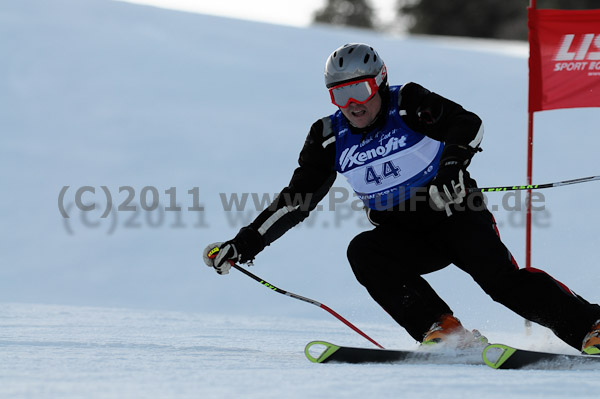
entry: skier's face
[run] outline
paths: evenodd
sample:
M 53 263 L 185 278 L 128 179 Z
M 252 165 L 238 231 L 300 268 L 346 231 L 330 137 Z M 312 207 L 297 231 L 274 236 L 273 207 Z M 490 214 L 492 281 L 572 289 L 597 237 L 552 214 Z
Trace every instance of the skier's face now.
M 345 116 L 353 127 L 362 128 L 366 127 L 374 121 L 380 110 L 382 102 L 379 92 L 377 92 L 370 100 L 363 104 L 359 104 L 352 102 L 345 108 L 339 108 L 344 116 Z

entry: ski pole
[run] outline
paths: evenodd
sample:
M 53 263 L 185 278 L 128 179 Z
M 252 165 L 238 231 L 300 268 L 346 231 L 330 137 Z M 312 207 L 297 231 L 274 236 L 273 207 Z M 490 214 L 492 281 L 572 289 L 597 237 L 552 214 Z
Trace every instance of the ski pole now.
M 371 338 L 347 320 L 332 309 L 321 303 L 312 299 L 283 290 L 271 284 L 257 276 L 231 261 L 230 262 L 231 266 L 241 272 L 263 285 L 280 294 L 296 299 L 315 305 L 323 309 L 329 313 L 359 334 L 378 347 L 384 350 L 384 347 Z
M 493 187 L 477 188 L 471 188 L 467 189 L 468 193 L 477 192 L 498 192 L 507 191 L 528 190 L 532 190 L 548 188 L 581 183 L 598 180 L 600 180 L 600 176 L 592 176 L 588 177 L 580 178 L 551 183 L 535 185 L 506 186 Z
M 232 267 L 253 279 L 263 285 L 280 294 L 312 304 L 325 310 L 332 315 L 359 334 L 381 349 L 386 349 L 367 335 L 332 309 L 325 305 L 317 301 L 281 289 L 269 283 L 238 265 L 231 260 L 228 260 Z M 215 258 L 220 248 L 215 247 L 208 255 L 209 258 Z

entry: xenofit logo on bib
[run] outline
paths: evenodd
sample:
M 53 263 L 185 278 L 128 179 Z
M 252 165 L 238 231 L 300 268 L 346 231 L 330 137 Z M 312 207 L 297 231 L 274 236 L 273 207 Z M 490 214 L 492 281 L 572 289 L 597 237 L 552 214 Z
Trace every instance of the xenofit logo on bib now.
M 370 160 L 377 158 L 382 158 L 399 149 L 406 146 L 406 136 L 399 137 L 401 138 L 391 137 L 386 143 L 364 151 L 358 151 L 359 145 L 357 144 L 344 150 L 341 155 L 339 161 L 342 172 L 343 171 L 355 165 L 361 165 Z

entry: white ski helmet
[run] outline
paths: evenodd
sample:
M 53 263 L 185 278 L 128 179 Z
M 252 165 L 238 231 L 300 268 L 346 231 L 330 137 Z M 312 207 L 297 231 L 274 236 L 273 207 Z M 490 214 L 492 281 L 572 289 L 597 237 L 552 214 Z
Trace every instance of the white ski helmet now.
M 385 66 L 384 62 L 374 49 L 367 44 L 361 43 L 350 43 L 342 46 L 335 50 L 328 58 L 326 62 L 324 75 L 326 87 L 329 88 L 344 83 L 363 78 L 376 77 Z M 387 85 L 387 75 L 386 73 L 384 79 L 380 86 Z

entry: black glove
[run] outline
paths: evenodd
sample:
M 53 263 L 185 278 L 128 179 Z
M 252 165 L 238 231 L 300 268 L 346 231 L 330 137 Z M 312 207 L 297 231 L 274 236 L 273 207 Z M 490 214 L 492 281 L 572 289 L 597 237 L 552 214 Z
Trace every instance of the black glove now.
M 467 194 L 464 179 L 464 171 L 470 162 L 475 150 L 465 146 L 455 145 L 448 145 L 443 151 L 438 171 L 435 177 L 432 181 L 429 190 L 430 198 L 439 210 L 445 209 L 448 216 L 452 214 L 449 205 L 462 203 Z
M 224 242 L 217 242 L 209 245 L 204 249 L 203 258 L 206 265 L 215 269 L 219 275 L 228 274 L 232 263 L 244 263 L 251 262 L 258 253 L 264 249 L 265 245 L 262 237 L 253 227 L 243 227 L 234 239 Z

